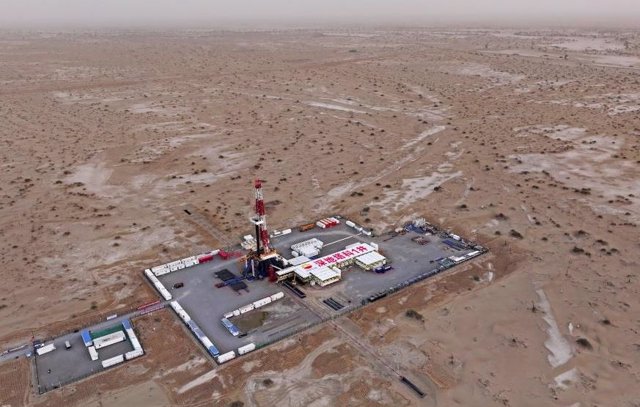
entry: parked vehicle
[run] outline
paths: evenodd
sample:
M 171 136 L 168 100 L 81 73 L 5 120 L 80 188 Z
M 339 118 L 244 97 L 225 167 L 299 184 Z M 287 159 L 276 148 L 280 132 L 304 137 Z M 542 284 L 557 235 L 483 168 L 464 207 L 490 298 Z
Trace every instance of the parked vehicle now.
M 71 345 L 69 341 L 67 341 L 69 340 L 65 341 L 65 347 L 67 350 L 71 349 L 72 346 Z
M 184 283 L 182 282 L 177 282 L 179 283 L 175 283 L 173 286 L 174 289 L 182 288 L 184 285 Z

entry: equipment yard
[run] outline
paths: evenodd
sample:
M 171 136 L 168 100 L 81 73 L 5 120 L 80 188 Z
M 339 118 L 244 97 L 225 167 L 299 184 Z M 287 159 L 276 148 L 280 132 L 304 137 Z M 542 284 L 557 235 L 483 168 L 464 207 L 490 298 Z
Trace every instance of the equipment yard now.
M 145 270 L 146 276 L 164 300 L 144 305 L 139 311 L 159 309 L 168 303 L 177 316 L 205 347 L 207 352 L 220 364 L 361 307 L 485 252 L 484 248 L 450 233 L 442 231 L 420 219 L 379 237 L 353 223 L 336 216 L 331 226 L 326 228 L 305 226 L 271 234 L 271 249 L 290 266 L 278 272 L 278 279 L 248 275 L 250 250 L 246 255 L 240 245 L 232 251 L 216 250 Z M 83 331 L 63 336 L 48 342 L 35 344 L 35 365 L 39 392 L 43 393 L 91 375 L 144 353 L 128 319 L 114 315 L 113 319 Z M 314 284 L 300 271 L 321 267 L 332 258 L 343 268 L 329 286 Z M 312 259 L 297 255 L 290 247 L 299 248 L 310 244 L 316 245 Z M 352 259 L 338 254 L 365 251 Z M 377 267 L 368 267 L 367 259 L 371 259 Z
M 232 251 L 216 251 L 182 260 L 186 264 L 192 264 L 195 258 L 203 259 L 202 263 L 178 269 L 179 261 L 152 268 L 163 288 L 157 288 L 161 294 L 166 289 L 172 298 L 164 297 L 179 304 L 178 313 L 196 335 L 214 346 L 209 352 L 213 358 L 225 353 L 235 358 L 235 350 L 244 346 L 261 347 L 341 314 L 352 310 L 443 271 L 456 264 L 481 254 L 485 249 L 426 223 L 423 219 L 410 224 L 404 228 L 377 237 L 350 221 L 337 221 L 342 217 L 336 216 L 336 223 L 327 228 L 305 226 L 272 234 L 270 243 L 275 252 L 293 264 L 298 256 L 289 248 L 300 247 L 301 241 L 323 246 L 315 251 L 313 259 L 303 258 L 301 265 L 317 263 L 348 247 L 364 244 L 378 251 L 372 253 L 388 263 L 387 268 L 367 271 L 354 263 L 342 268 L 339 279 L 329 287 L 306 285 L 291 271 L 286 278 L 279 272 L 278 283 L 266 278 L 245 278 L 248 268 L 241 247 L 234 247 Z M 258 300 L 283 293 L 284 298 L 260 306 Z M 232 285 L 221 283 L 223 279 L 244 284 L 242 289 L 234 289 Z M 250 310 L 242 310 L 249 304 Z
M 131 333 L 133 328 L 127 319 L 120 323 L 113 325 L 101 331 L 85 331 L 64 336 L 36 347 L 34 364 L 36 369 L 38 393 L 43 393 L 96 373 L 123 362 L 140 356 L 144 353 L 135 333 Z M 97 341 L 106 338 L 100 345 Z M 45 349 L 46 353 L 41 351 Z

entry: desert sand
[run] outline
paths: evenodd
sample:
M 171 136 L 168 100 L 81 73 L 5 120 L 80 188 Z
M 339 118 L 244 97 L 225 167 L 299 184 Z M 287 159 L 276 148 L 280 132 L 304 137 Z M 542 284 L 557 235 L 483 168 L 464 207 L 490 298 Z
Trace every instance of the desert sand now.
M 224 245 L 250 232 L 251 180 L 264 178 L 270 226 L 280 228 L 340 212 L 382 233 L 418 215 L 489 247 L 490 254 L 376 303 L 338 321 L 301 334 L 223 366 L 214 366 L 167 310 L 135 320 L 148 350 L 144 358 L 39 397 L 30 386 L 26 361 L 0 363 L 1 405 L 58 405 L 383 406 L 636 406 L 639 400 L 640 348 L 638 312 L 640 301 L 640 34 L 632 31 L 378 28 L 335 29 L 219 31 L 2 32 L 0 38 L 0 235 L 3 287 L 0 297 L 0 349 L 9 348 L 37 336 L 53 335 L 156 298 L 140 273 L 145 267 Z M 388 373 L 393 370 L 408 374 L 429 394 L 420 400 Z M 186 204 L 196 209 L 211 226 L 195 224 L 183 211 Z M 161 325 L 172 331 L 170 343 L 154 334 Z M 406 317 L 408 308 L 416 311 L 423 319 Z

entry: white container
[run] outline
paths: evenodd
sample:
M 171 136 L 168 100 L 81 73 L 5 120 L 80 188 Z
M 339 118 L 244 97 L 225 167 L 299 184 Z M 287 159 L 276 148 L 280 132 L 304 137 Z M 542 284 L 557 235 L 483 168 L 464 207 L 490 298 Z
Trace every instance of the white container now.
M 124 355 L 121 354 L 112 358 L 102 361 L 102 365 L 104 369 L 105 368 L 115 365 L 124 361 Z
M 37 349 L 36 348 L 36 353 L 40 356 L 50 352 L 56 349 L 55 345 L 52 343 L 43 346 Z
M 254 307 L 255 308 L 259 308 L 268 304 L 271 303 L 271 298 L 269 297 L 267 297 L 256 301 L 253 303 Z
M 460 236 L 454 234 L 450 234 L 451 237 L 455 240 L 459 241 L 461 240 Z
M 281 232 L 283 236 L 284 235 L 289 234 L 292 232 L 292 229 L 286 229 Z
M 141 346 L 138 339 L 133 330 L 134 329 L 126 329 L 126 332 L 129 339 L 134 349 L 139 349 L 142 347 Z
M 130 351 L 125 354 L 125 358 L 126 360 L 130 360 L 138 357 L 143 355 L 144 353 L 145 352 L 141 349 L 135 349 L 131 351 Z
M 271 300 L 274 301 L 275 301 L 284 297 L 284 293 L 283 292 L 279 292 L 270 296 Z
M 216 358 L 218 364 L 221 364 L 226 362 L 236 357 L 234 350 L 229 352 L 225 353 L 218 356 L 217 359 Z
M 223 315 L 223 316 L 225 316 L 223 317 L 228 319 L 233 317 L 234 315 L 233 310 L 232 312 L 228 312 Z
M 91 360 L 93 361 L 97 361 L 99 357 L 98 353 L 94 347 L 92 346 L 90 346 L 86 349 L 88 349 L 90 356 Z
M 355 223 L 349 220 L 348 220 L 344 223 L 348 226 L 351 227 L 355 227 Z
M 251 344 L 248 344 L 238 348 L 238 355 L 243 355 L 252 351 L 255 350 L 256 347 L 254 343 L 249 343 Z
M 241 315 L 241 312 L 238 310 L 234 310 L 233 312 L 233 316 L 237 316 Z
M 239 308 L 240 314 L 243 314 L 250 311 L 254 310 L 255 307 L 254 307 L 253 303 L 252 303 Z
M 203 344 L 206 349 L 210 349 L 209 348 L 214 345 L 213 344 L 208 337 L 200 337 L 199 339 L 202 344 Z
M 323 229 L 327 227 L 326 226 L 325 223 L 324 223 L 320 221 L 316 222 L 316 225 L 321 228 Z
M 125 335 L 123 331 L 118 331 L 102 337 L 96 338 L 93 341 L 95 349 L 99 349 L 127 340 Z

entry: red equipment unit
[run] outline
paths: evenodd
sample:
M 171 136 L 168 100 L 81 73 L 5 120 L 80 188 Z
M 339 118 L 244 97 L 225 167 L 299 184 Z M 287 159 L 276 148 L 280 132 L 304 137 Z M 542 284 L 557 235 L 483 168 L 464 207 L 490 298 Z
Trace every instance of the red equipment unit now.
M 206 254 L 208 255 L 204 255 L 198 258 L 198 262 L 201 263 L 202 263 L 206 262 L 211 261 L 214 259 L 214 255 L 210 254 Z

